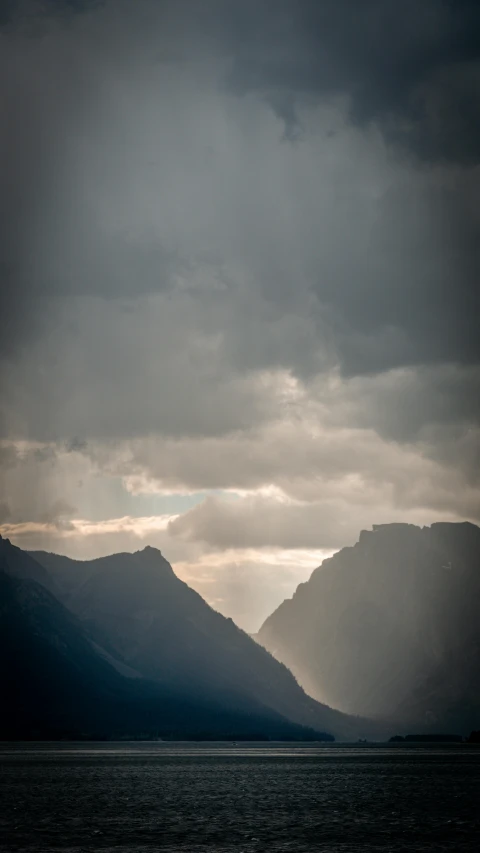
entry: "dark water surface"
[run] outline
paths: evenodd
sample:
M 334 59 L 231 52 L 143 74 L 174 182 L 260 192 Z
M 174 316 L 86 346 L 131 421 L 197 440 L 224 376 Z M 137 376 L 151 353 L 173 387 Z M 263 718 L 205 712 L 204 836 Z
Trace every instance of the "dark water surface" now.
M 125 744 L 0 745 L 0 847 L 2 851 L 39 851 L 140 853 L 144 851 L 284 851 L 342 851 L 480 851 L 480 750 L 473 747 L 415 747 L 409 748 L 321 746 L 129 743 Z

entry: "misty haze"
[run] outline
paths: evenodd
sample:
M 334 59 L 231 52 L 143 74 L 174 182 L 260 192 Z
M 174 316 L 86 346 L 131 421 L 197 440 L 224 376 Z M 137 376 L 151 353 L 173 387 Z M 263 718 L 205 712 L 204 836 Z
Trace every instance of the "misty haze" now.
M 480 452 L 480 5 L 470 0 L 15 0 L 0 0 L 0 848 L 10 851 L 309 851 L 474 851 L 480 843 Z

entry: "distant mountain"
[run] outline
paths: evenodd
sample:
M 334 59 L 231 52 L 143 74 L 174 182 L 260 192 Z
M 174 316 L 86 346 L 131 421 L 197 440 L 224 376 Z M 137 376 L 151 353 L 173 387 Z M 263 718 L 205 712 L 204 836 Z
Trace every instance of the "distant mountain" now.
M 174 685 L 159 684 L 141 678 L 125 677 L 117 660 L 112 667 L 108 654 L 93 643 L 76 616 L 67 610 L 44 585 L 27 576 L 43 577 L 41 566 L 7 541 L 0 540 L 0 677 L 1 691 L 0 714 L 0 739 L 19 738 L 97 737 L 148 736 L 178 738 L 284 738 L 301 740 L 322 736 L 318 733 L 291 722 L 275 711 L 251 699 L 236 703 L 226 701 L 215 695 L 201 697 Z
M 123 553 L 91 561 L 81 562 L 41 552 L 32 552 L 31 556 L 48 571 L 51 584 L 67 607 L 74 613 L 97 646 L 117 668 L 123 667 L 166 688 L 184 692 L 198 702 L 214 700 L 224 707 L 247 710 L 252 706 L 265 708 L 300 725 L 334 734 L 336 738 L 381 737 L 392 733 L 391 729 L 369 721 L 353 719 L 315 701 L 304 693 L 289 670 L 229 620 L 211 608 L 197 593 L 176 577 L 172 568 L 157 549 L 147 547 L 135 554 Z
M 288 666 L 311 695 L 348 713 L 393 719 L 403 725 L 421 725 L 427 730 L 462 732 L 466 734 L 480 722 L 480 621 L 478 614 L 480 595 L 480 529 L 471 523 L 438 523 L 421 529 L 413 525 L 401 524 L 374 526 L 371 532 L 363 531 L 355 547 L 344 548 L 314 571 L 309 581 L 299 586 L 292 599 L 284 602 L 266 621 L 257 635 L 258 641 Z

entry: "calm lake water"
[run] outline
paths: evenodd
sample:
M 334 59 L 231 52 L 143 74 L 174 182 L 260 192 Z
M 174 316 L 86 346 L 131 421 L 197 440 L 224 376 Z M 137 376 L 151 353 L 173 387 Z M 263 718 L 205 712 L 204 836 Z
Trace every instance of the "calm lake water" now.
M 140 853 L 144 851 L 183 851 L 205 853 L 212 851 L 327 851 L 334 853 L 365 851 L 480 851 L 480 750 L 473 747 L 415 747 L 409 748 L 318 746 L 141 743 L 137 744 L 58 744 L 0 745 L 0 850 L 38 853 L 42 851 Z

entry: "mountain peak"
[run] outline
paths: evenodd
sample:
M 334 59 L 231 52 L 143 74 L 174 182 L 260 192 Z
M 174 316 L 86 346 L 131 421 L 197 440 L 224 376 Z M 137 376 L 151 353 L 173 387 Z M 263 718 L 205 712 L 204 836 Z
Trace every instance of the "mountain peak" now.
M 140 554 L 152 555 L 157 554 L 161 557 L 163 557 L 161 550 L 155 547 L 150 545 L 146 545 L 144 548 L 137 552 L 135 553 Z
M 156 570 L 161 570 L 163 574 L 174 575 L 174 572 L 172 567 L 162 554 L 160 550 L 152 546 L 148 545 L 136 552 L 134 552 L 133 557 L 143 565 Z

